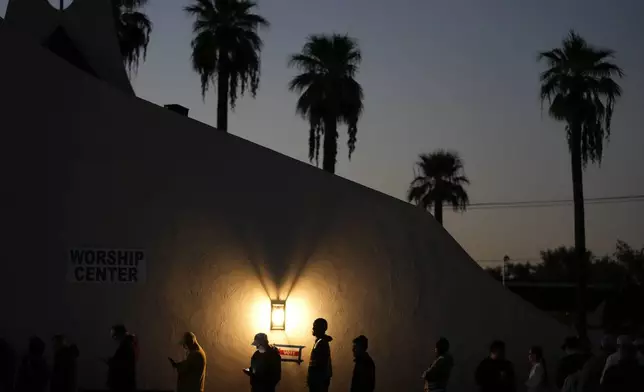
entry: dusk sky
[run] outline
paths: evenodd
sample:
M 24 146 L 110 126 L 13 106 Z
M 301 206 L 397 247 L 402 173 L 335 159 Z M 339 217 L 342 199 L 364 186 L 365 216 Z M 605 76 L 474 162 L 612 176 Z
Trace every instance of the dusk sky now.
M 538 96 L 538 74 L 544 67 L 536 62 L 537 51 L 557 47 L 570 29 L 575 29 L 592 44 L 613 48 L 627 77 L 621 81 L 625 96 L 617 104 L 612 133 L 601 168 L 593 166 L 586 171 L 585 190 L 587 198 L 644 194 L 644 0 L 400 0 L 393 2 L 366 0 L 259 0 L 259 12 L 271 22 L 271 28 L 260 33 L 264 41 L 261 84 L 256 99 L 242 98 L 231 116 L 229 130 L 235 135 L 308 163 L 308 124 L 294 113 L 297 96 L 287 90 L 287 83 L 296 71 L 286 67 L 289 54 L 299 51 L 310 33 L 346 33 L 358 39 L 364 58 L 358 78 L 365 92 L 365 112 L 359 124 L 358 143 L 352 162 L 347 160 L 346 129 L 341 129 L 338 175 L 393 196 L 404 199 L 418 154 L 441 148 L 459 151 L 472 184 L 468 189 L 472 203 L 512 201 L 571 199 L 572 191 L 569 156 L 563 128 L 541 112 Z M 517 260 L 538 258 L 540 249 L 573 244 L 572 205 L 549 208 L 471 210 L 463 214 L 446 212 L 445 227 L 476 260 L 500 260 L 506 254 Z M 214 126 L 216 98 L 213 92 L 202 102 L 198 77 L 190 67 L 191 20 L 182 10 L 189 0 L 152 0 L 145 10 L 155 25 L 148 54 L 133 82 L 138 97 L 160 104 L 177 103 L 191 108 L 190 117 Z M 638 248 L 644 246 L 644 202 L 587 206 L 587 246 L 598 255 L 611 253 L 618 238 Z M 0 15 L 4 16 L 7 0 L 0 0 Z

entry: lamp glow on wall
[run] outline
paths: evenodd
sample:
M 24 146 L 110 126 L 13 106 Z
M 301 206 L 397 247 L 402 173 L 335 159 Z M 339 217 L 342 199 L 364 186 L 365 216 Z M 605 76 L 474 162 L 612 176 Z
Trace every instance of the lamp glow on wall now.
M 284 331 L 286 326 L 285 324 L 286 322 L 286 302 L 281 300 L 271 300 L 271 315 L 270 330 L 274 331 Z

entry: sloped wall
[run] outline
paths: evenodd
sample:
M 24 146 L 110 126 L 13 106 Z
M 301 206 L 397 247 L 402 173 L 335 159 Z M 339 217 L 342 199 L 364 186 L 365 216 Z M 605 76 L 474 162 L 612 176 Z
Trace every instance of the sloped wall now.
M 0 63 L 2 142 L 3 273 L 0 279 L 0 305 L 7 313 L 0 331 L 20 347 L 32 333 L 47 337 L 63 331 L 81 346 L 81 386 L 102 388 L 105 370 L 97 358 L 109 355 L 114 348 L 108 336 L 111 323 L 123 322 L 141 338 L 140 387 L 172 389 L 175 377 L 165 358 L 182 354 L 177 342 L 184 330 L 194 331 L 207 352 L 209 363 L 207 385 L 209 391 L 238 391 L 248 387 L 242 371 L 253 351 L 250 345 L 254 332 L 268 331 L 269 298 L 287 297 L 287 331 L 268 334 L 272 342 L 306 345 L 305 359 L 311 347 L 310 324 L 318 316 L 329 320 L 334 364 L 333 391 L 347 390 L 351 374 L 351 339 L 360 334 L 367 334 L 377 367 L 377 391 L 422 390 L 420 375 L 433 358 L 433 343 L 439 336 L 449 337 L 456 362 L 451 391 L 472 391 L 474 369 L 492 339 L 504 338 L 521 377 L 527 375 L 526 355 L 529 345 L 542 344 L 552 356 L 567 330 L 494 283 L 428 214 L 397 200 L 124 94 L 79 72 L 40 49 L 20 44 L 17 36 L 0 27 L 0 50 L 12 54 Z M 76 247 L 145 249 L 148 263 L 145 285 L 90 285 L 65 283 L 67 250 Z M 285 365 L 280 391 L 303 390 L 307 363 Z

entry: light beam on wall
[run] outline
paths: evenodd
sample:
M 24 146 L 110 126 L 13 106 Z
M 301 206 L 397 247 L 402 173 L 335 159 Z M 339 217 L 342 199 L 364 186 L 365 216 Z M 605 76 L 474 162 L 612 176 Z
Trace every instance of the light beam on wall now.
M 271 300 L 271 318 L 270 329 L 275 330 L 282 331 L 286 329 L 286 305 L 285 301 L 275 300 Z

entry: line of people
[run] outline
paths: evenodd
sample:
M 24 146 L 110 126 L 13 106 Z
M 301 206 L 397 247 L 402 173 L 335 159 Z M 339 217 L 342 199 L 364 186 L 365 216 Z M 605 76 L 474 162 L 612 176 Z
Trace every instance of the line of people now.
M 599 351 L 593 355 L 589 346 L 576 337 L 567 337 L 562 347 L 565 354 L 557 365 L 554 382 L 550 381 L 542 347 L 532 346 L 527 354 L 531 368 L 523 389 L 529 392 L 581 392 L 644 391 L 644 339 L 632 339 L 626 335 L 616 338 L 606 335 L 602 339 Z M 61 334 L 53 337 L 54 361 L 51 373 L 44 358 L 45 342 L 36 337 L 30 339 L 28 353 L 22 360 L 16 370 L 12 364 L 10 346 L 0 340 L 0 392 L 46 392 L 48 385 L 51 392 L 75 392 L 77 388 L 77 361 L 80 351 Z M 107 366 L 107 388 L 113 392 L 136 392 L 136 366 L 139 350 L 137 337 L 121 325 L 111 327 L 111 337 L 118 345 L 112 357 L 102 359 Z M 265 333 L 257 333 L 252 343 L 256 350 L 250 360 L 250 366 L 242 371 L 249 378 L 251 392 L 274 392 L 281 379 L 281 358 L 278 348 L 270 344 Z M 491 344 L 489 356 L 480 362 L 474 373 L 474 378 L 480 392 L 517 392 L 517 382 L 513 364 L 506 357 L 505 342 L 497 340 Z M 328 392 L 333 374 L 330 343 L 333 339 L 327 335 L 328 322 L 320 317 L 314 321 L 312 331 L 315 341 L 311 350 L 306 382 L 309 392 Z M 206 376 L 206 354 L 193 333 L 187 331 L 180 340 L 187 354 L 182 362 L 167 358 L 177 374 L 177 392 L 204 392 Z M 435 343 L 435 358 L 427 370 L 422 373 L 425 392 L 446 392 L 454 364 L 448 339 L 442 338 Z M 363 334 L 353 340 L 354 364 L 350 392 L 374 392 L 376 383 L 376 366 L 368 351 L 368 339 Z
M 625 335 L 616 339 L 608 335 L 602 339 L 600 349 L 595 355 L 591 354 L 590 345 L 584 345 L 578 337 L 567 337 L 562 347 L 565 354 L 557 365 L 554 384 L 550 383 L 543 351 L 540 346 L 532 346 L 528 353 L 528 360 L 531 366 L 528 378 L 524 384 L 524 390 L 531 392 L 618 392 L 644 392 L 644 339 L 634 340 Z M 474 377 L 480 392 L 517 392 L 517 382 L 513 365 L 505 356 L 505 342 L 496 341 L 491 344 L 489 356 L 478 365 Z M 422 375 L 426 392 L 445 392 L 454 362 L 449 353 L 449 342 L 442 337 L 435 345 L 436 359 Z

